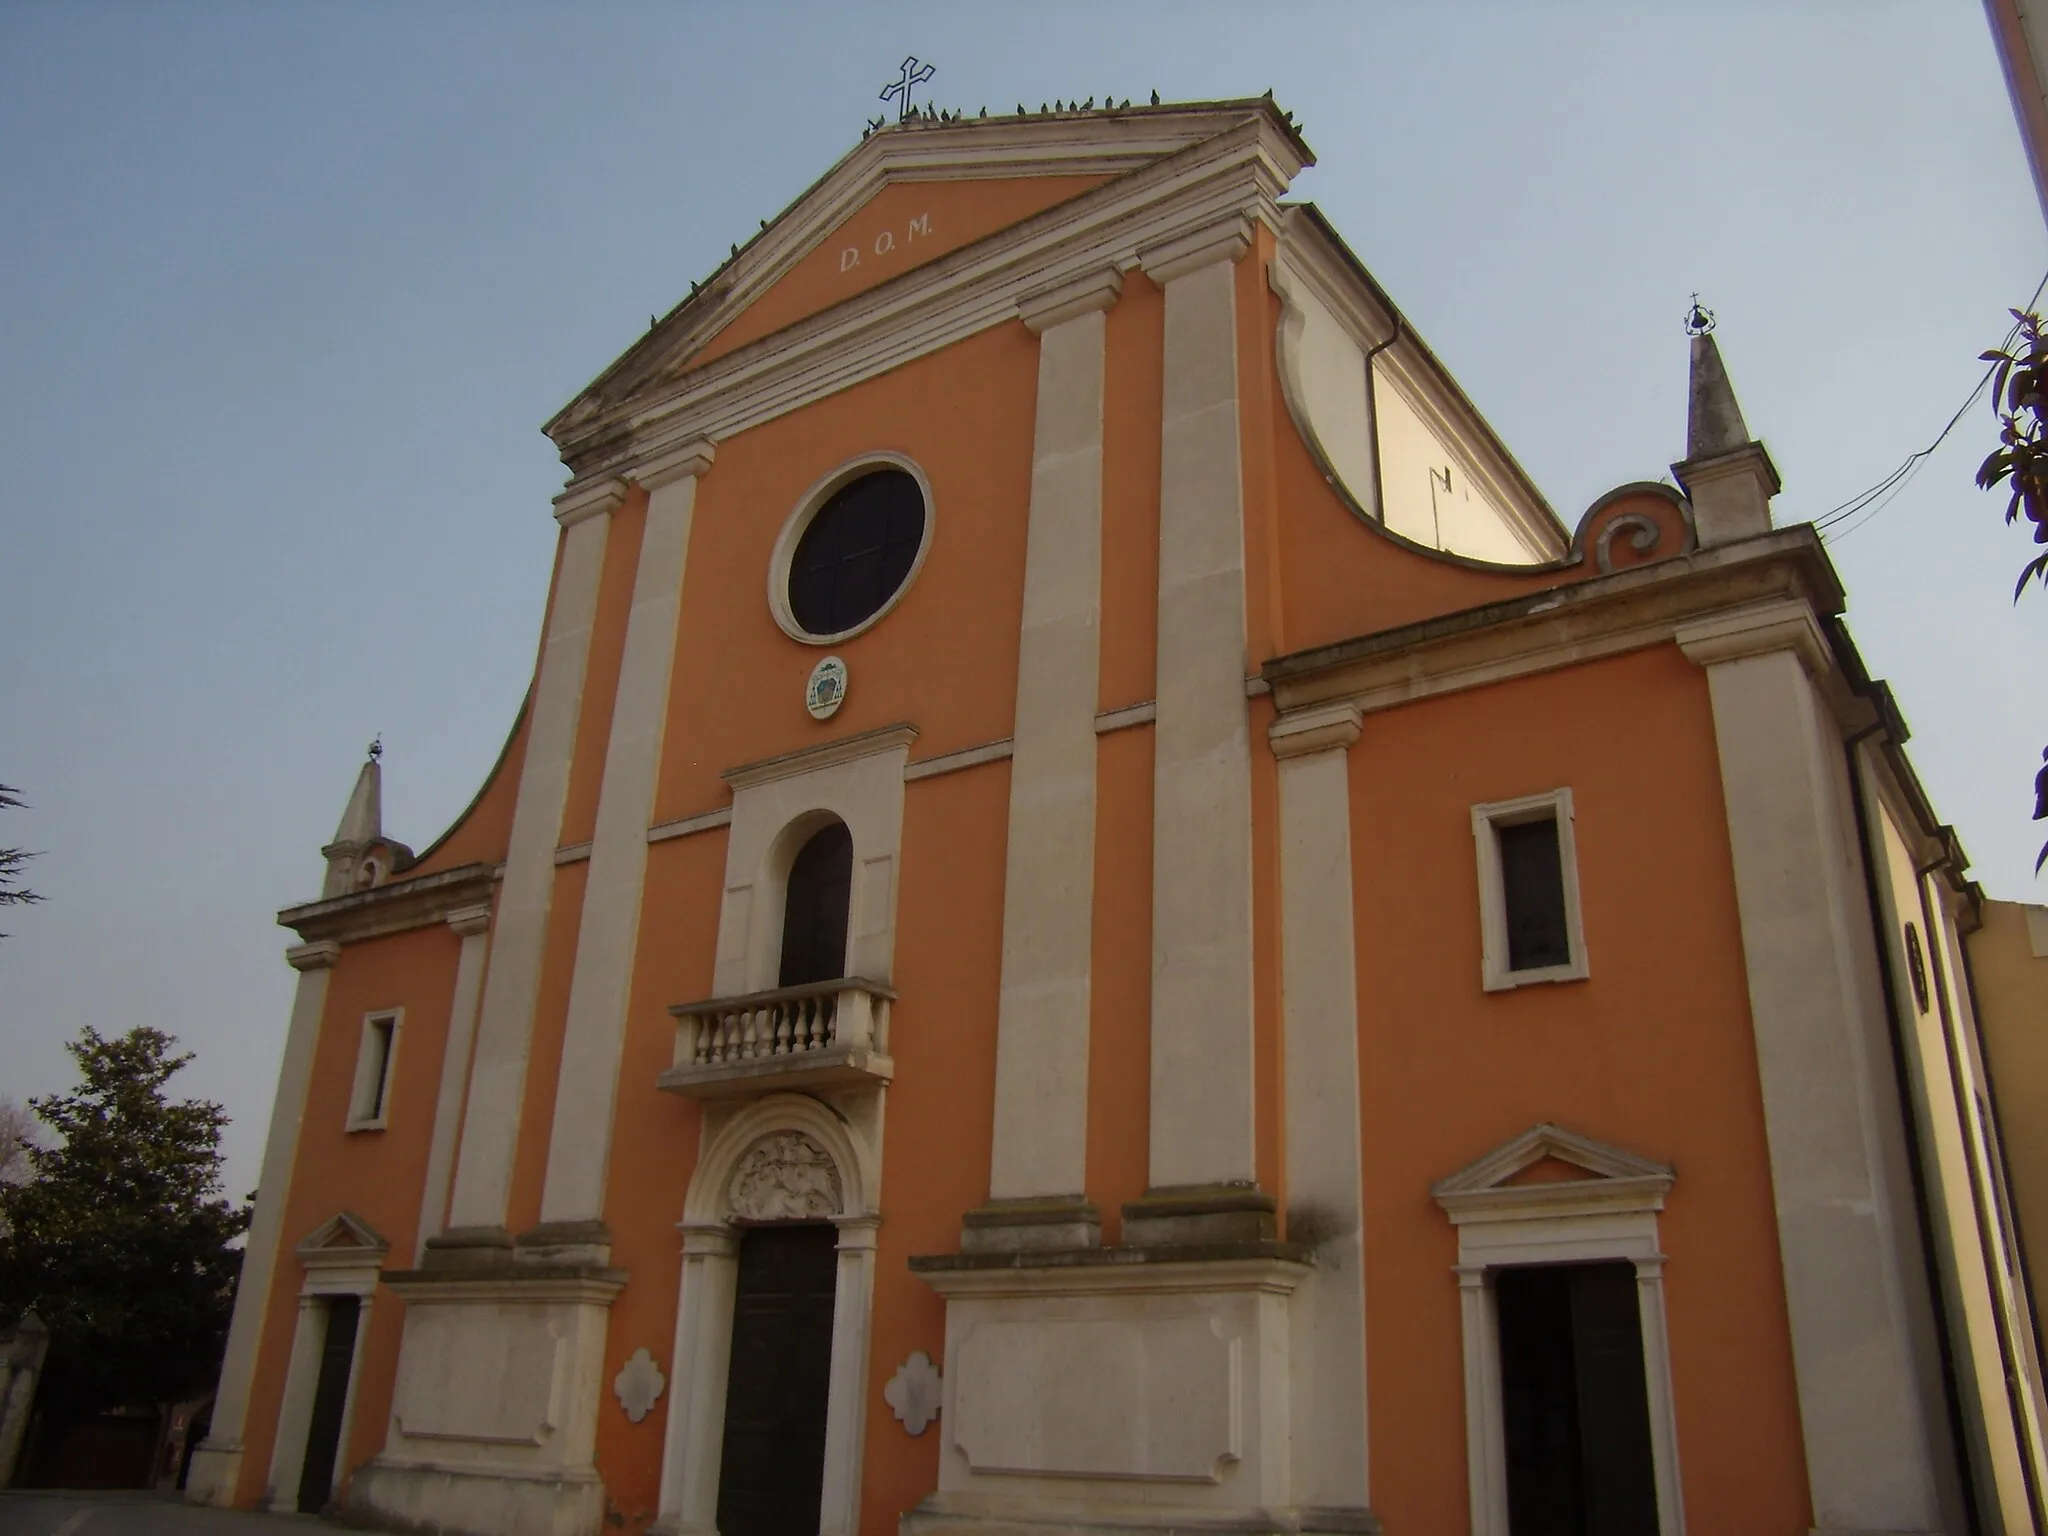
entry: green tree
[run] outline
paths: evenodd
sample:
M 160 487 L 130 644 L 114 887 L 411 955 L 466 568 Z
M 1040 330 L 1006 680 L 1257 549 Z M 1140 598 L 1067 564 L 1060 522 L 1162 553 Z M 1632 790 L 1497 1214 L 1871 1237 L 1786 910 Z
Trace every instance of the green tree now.
M 0 906 L 27 905 L 39 902 L 43 899 L 38 893 L 20 884 L 22 867 L 35 854 L 16 848 L 0 846 Z M 16 789 L 0 783 L 0 809 L 20 808 L 23 804 Z
M 193 1057 L 173 1052 L 174 1038 L 140 1025 L 116 1040 L 88 1028 L 67 1046 L 84 1080 L 77 1092 L 30 1099 L 30 1105 L 54 1135 L 54 1145 L 29 1145 L 30 1179 L 0 1190 L 0 1316 L 13 1317 L 32 1305 L 51 1331 L 51 1351 L 40 1403 L 66 1416 L 128 1404 L 169 1402 L 201 1394 L 212 1386 L 226 1332 L 240 1253 L 229 1246 L 247 1227 L 248 1211 L 222 1199 L 218 1140 L 227 1116 L 209 1100 L 169 1101 L 163 1087 Z
M 2010 525 L 2024 516 L 2031 525 L 2036 552 L 2023 566 L 2014 590 L 2015 603 L 2033 580 L 2048 586 L 2048 339 L 2041 314 L 2013 309 L 2014 326 L 2003 347 L 1982 353 L 1980 360 L 1991 362 L 1991 405 L 2000 423 L 1999 446 L 1985 458 L 1977 473 L 1977 483 L 1984 489 L 2008 488 L 2006 520 Z M 2048 750 L 2043 751 L 2043 765 L 2036 774 L 2034 819 L 2048 821 Z M 2048 862 L 2048 842 L 2037 854 L 2036 873 Z

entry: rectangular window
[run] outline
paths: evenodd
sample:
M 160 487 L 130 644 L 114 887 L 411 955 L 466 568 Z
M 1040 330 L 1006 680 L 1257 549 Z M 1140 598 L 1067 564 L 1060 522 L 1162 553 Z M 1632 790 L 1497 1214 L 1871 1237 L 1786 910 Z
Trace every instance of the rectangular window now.
M 385 1126 L 401 1015 L 398 1010 L 365 1016 L 363 1023 L 358 1060 L 347 1125 L 350 1131 L 380 1129 Z
M 1599 1263 L 1502 1269 L 1495 1277 L 1509 1526 L 1515 1536 L 1648 1536 L 1659 1529 L 1636 1274 L 1631 1263 Z
M 1567 788 L 1517 800 L 1474 806 L 1471 813 L 1478 858 L 1481 905 L 1483 986 L 1490 991 L 1531 983 L 1580 979 L 1589 974 L 1580 916 L 1571 791 Z

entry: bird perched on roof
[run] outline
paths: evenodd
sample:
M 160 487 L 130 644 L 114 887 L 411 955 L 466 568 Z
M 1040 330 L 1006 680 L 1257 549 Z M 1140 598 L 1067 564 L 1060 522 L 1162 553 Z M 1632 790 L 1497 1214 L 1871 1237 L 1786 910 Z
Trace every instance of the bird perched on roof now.
M 1159 93 L 1156 88 L 1151 91 L 1150 98 L 1150 104 L 1156 106 L 1160 104 L 1161 100 Z

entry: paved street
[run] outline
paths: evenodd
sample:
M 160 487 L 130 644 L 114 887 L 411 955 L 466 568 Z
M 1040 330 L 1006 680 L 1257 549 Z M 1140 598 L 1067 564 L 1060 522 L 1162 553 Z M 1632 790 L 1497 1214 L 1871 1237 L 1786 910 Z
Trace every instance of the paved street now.
M 313 1517 L 261 1514 L 200 1508 L 183 1504 L 176 1495 L 112 1492 L 16 1491 L 0 1493 L 0 1536 L 312 1536 L 326 1527 Z

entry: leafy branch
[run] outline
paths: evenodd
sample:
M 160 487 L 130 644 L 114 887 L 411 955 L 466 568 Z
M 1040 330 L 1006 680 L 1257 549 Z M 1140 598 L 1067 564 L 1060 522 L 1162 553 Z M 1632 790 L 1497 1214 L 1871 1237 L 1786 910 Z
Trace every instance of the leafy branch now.
M 2040 313 L 2012 309 L 2014 327 L 2004 347 L 1980 353 L 1980 360 L 1993 364 L 1991 405 L 2000 423 L 1999 446 L 1987 456 L 1977 471 L 1976 483 L 1985 490 L 2009 487 L 2005 518 L 2010 526 L 2023 514 L 2033 526 L 2032 539 L 2038 550 L 2023 566 L 2014 590 L 2015 603 L 2034 579 L 2048 587 L 2048 439 L 2048 343 Z M 2034 820 L 2048 820 L 2048 750 L 2043 751 L 2044 766 L 2036 774 Z M 2048 843 L 2044 843 L 2036 859 L 2036 875 L 2048 861 Z

